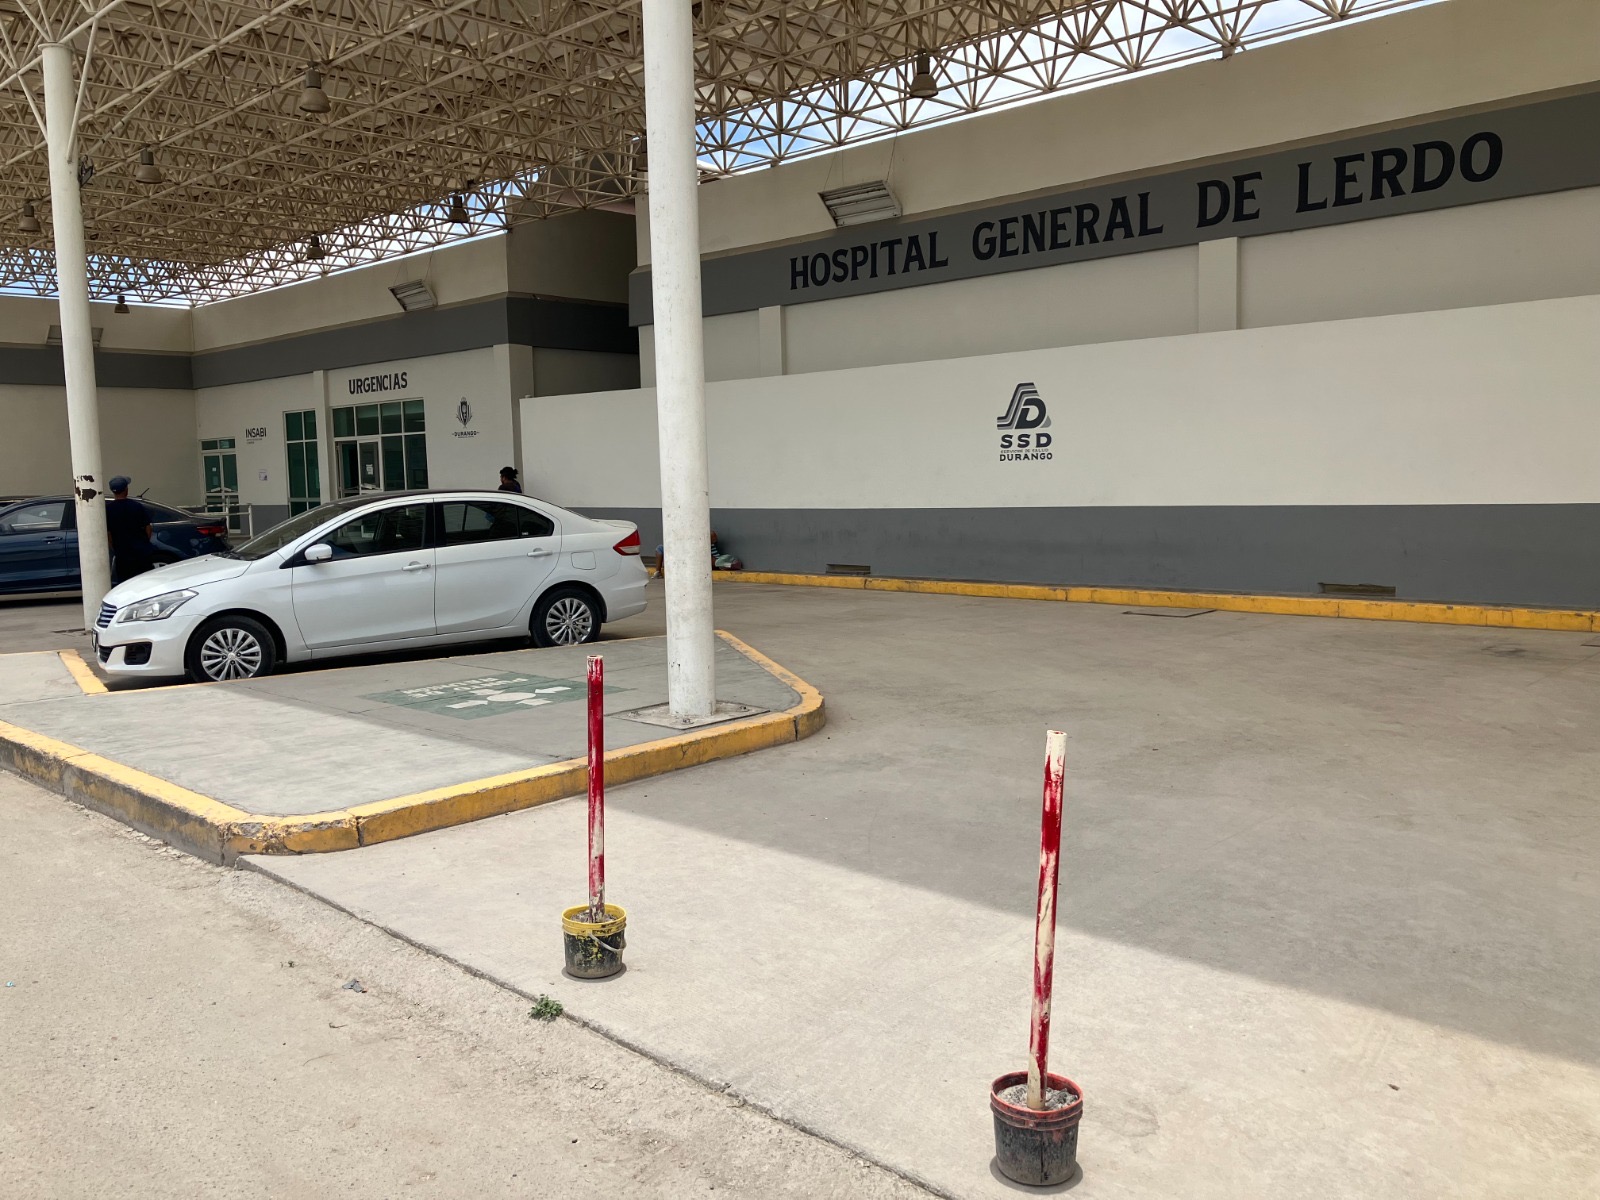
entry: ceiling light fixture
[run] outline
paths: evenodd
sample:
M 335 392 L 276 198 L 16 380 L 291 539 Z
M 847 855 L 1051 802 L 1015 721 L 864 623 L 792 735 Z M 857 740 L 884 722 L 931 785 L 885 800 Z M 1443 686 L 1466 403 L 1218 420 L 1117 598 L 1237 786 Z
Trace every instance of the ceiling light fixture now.
M 113 310 L 114 314 L 128 314 L 130 311 L 123 294 L 118 294 L 116 303 Z
M 297 106 L 300 111 L 311 114 L 327 114 L 331 108 L 329 97 L 324 90 L 322 73 L 316 66 L 308 67 L 303 88 L 298 101 Z
M 19 222 L 19 228 L 22 233 L 35 234 L 41 232 L 41 225 L 36 215 L 33 200 L 25 200 Z
M 935 97 L 939 92 L 938 84 L 931 70 L 932 63 L 930 54 L 918 53 L 916 60 L 916 71 L 907 92 L 914 99 L 930 99 Z
M 315 233 L 310 236 L 305 256 L 306 260 L 314 262 L 323 260 L 326 253 L 320 239 L 320 235 Z
M 453 193 L 451 199 L 448 214 L 449 223 L 459 225 L 470 225 L 470 216 L 466 207 L 462 193 Z
M 425 280 L 415 280 L 399 284 L 388 288 L 403 310 L 408 312 L 432 308 L 437 305 L 437 300 Z
M 135 178 L 138 183 L 152 185 L 161 184 L 164 180 L 164 175 L 160 167 L 155 164 L 152 148 L 141 148 L 139 165 L 135 172 Z
M 836 226 L 842 227 L 899 217 L 902 212 L 899 202 L 885 181 L 873 181 L 868 183 L 853 185 L 819 193 Z

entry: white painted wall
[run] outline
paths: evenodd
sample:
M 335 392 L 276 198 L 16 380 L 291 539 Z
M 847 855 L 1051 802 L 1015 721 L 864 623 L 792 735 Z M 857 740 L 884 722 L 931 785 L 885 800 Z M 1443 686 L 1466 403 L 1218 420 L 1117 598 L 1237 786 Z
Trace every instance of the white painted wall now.
M 101 388 L 99 392 L 103 464 L 106 475 L 128 474 L 136 493 L 148 488 L 150 499 L 177 505 L 200 503 L 200 476 L 193 392 L 181 391 Z M 0 385 L 0 444 L 0 495 L 54 494 L 71 492 L 72 480 L 64 394 L 60 387 Z
M 190 349 L 192 309 L 130 303 L 127 315 L 114 313 L 114 301 L 91 303 L 92 325 L 103 329 L 101 349 L 185 353 Z M 49 326 L 60 324 L 59 307 L 55 298 L 0 295 L 0 345 L 45 346 Z
M 1600 293 L 1600 187 L 1308 230 L 1240 239 L 1240 317 L 1244 326 L 1283 324 Z
M 194 310 L 194 350 L 200 352 L 347 325 L 398 314 L 401 310 L 388 288 L 402 282 L 425 278 L 441 306 L 501 295 L 508 291 L 506 236 L 494 235 L 402 258 L 345 271 L 266 292 L 205 305 Z
M 516 441 L 512 418 L 511 349 L 504 346 L 202 389 L 197 394 L 199 438 L 235 437 L 243 502 L 280 507 L 287 503 L 284 413 L 309 408 L 318 412 L 323 499 L 336 499 L 331 409 L 341 406 L 420 398 L 425 401 L 430 487 L 495 487 L 499 467 L 513 461 Z M 349 380 L 377 373 L 406 374 L 407 386 L 383 392 L 351 394 Z M 470 424 L 463 426 L 456 417 L 460 400 L 466 399 L 472 411 Z M 268 435 L 256 444 L 247 442 L 245 429 L 265 426 Z
M 1600 322 L 1600 296 L 1121 342 L 712 384 L 707 395 L 712 504 L 729 508 L 903 508 L 1146 505 L 1314 505 L 1600 503 L 1600 359 L 1572 348 L 1591 344 Z M 579 507 L 659 506 L 654 394 L 641 390 L 524 400 L 523 429 L 542 428 L 542 438 L 523 437 L 526 470 L 550 500 Z M 1046 462 L 1001 462 L 996 421 L 1019 381 L 1033 381 L 1049 407 L 1053 460 Z
M 217 438 L 235 438 L 240 500 L 246 504 L 281 508 L 288 505 L 284 415 L 287 411 L 311 409 L 318 411 L 320 441 L 327 441 L 320 372 L 204 389 L 196 391 L 196 437 L 191 448 L 198 464 L 199 441 Z M 318 445 L 323 459 L 323 499 L 332 499 L 327 473 L 327 447 Z M 248 428 L 266 428 L 266 438 L 252 442 L 245 436 Z

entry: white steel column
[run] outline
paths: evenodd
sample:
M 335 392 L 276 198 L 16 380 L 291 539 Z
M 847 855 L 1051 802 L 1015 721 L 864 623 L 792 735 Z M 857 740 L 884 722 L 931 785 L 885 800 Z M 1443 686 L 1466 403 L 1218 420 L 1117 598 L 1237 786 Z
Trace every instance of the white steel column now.
M 648 195 L 668 637 L 670 713 L 682 722 L 710 717 L 715 710 L 714 651 L 697 182 L 697 147 L 691 5 L 685 0 L 642 0 L 649 177 Z
M 41 47 L 46 134 L 71 460 L 76 500 L 76 522 L 85 629 L 92 629 L 101 603 L 110 586 L 110 565 L 101 464 L 100 430 L 76 144 L 75 114 L 76 96 L 72 50 L 65 44 L 47 44 Z

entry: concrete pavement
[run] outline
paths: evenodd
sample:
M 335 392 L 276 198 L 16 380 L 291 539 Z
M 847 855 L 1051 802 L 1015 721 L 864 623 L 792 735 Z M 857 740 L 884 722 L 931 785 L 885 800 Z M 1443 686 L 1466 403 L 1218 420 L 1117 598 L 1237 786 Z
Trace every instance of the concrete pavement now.
M 1055 1065 L 1085 1086 L 1081 1197 L 1591 1197 L 1600 1179 L 1600 868 L 1598 648 L 1578 634 L 1376 624 L 1218 613 L 1175 619 L 1088 607 L 964 598 L 738 587 L 718 591 L 719 623 L 767 648 L 829 694 L 829 729 L 781 754 L 719 763 L 614 791 L 607 837 L 614 898 L 630 910 L 627 974 L 585 985 L 561 977 L 555 917 L 583 891 L 580 808 L 566 803 L 340 856 L 256 860 L 262 869 L 520 990 L 556 994 L 583 1020 L 955 1197 L 1015 1195 L 992 1171 L 986 1082 L 1024 1057 L 1041 740 L 1048 724 L 1070 731 Z
M 528 1019 L 529 1003 L 253 873 L 213 868 L 0 773 L 0 912 L 4 913 L 0 953 L 0 1196 L 45 1200 L 165 1200 L 234 1200 L 536 1197 L 540 1200 L 677 1200 L 691 1196 L 800 1200 L 912 1200 L 923 1193 L 908 1184 L 564 1020 L 548 1025 Z

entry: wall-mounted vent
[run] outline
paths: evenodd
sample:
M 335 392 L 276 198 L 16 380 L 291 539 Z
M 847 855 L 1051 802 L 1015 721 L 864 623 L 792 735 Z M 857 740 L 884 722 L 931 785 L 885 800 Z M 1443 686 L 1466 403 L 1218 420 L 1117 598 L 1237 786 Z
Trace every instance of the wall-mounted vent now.
M 866 576 L 871 575 L 871 566 L 864 564 L 844 564 L 828 563 L 826 569 L 826 574 L 833 575 Z
M 1395 586 L 1366 583 L 1346 583 L 1320 582 L 1319 587 L 1321 593 L 1327 595 L 1362 597 L 1396 597 L 1396 590 Z
M 59 346 L 63 345 L 62 331 L 60 325 L 50 325 L 47 334 L 46 345 L 53 346 Z M 92 327 L 92 343 L 97 348 L 101 343 L 103 332 L 103 327 Z
M 437 305 L 437 299 L 426 282 L 422 280 L 403 282 L 389 288 L 392 294 L 403 309 L 407 312 L 433 308 Z
M 901 206 L 885 180 L 866 183 L 847 186 L 819 193 L 821 199 L 837 226 L 842 227 L 895 218 L 901 216 Z

